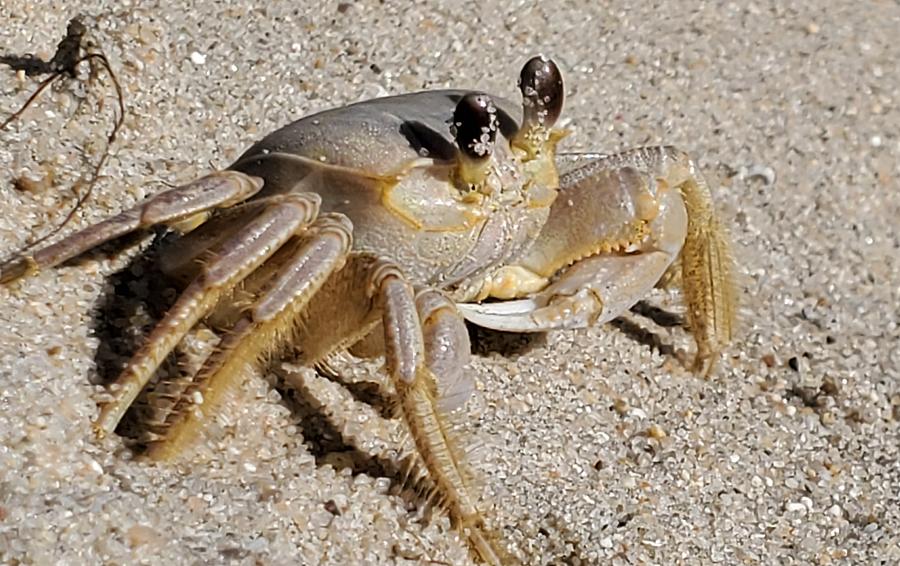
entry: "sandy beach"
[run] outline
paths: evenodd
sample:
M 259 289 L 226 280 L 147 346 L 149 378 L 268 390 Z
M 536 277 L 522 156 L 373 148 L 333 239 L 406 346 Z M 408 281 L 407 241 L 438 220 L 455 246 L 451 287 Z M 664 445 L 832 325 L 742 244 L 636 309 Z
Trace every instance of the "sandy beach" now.
M 544 52 L 558 61 L 566 81 L 563 150 L 613 152 L 644 145 L 673 144 L 692 155 L 713 186 L 718 213 L 731 233 L 741 274 L 741 325 L 710 378 L 694 376 L 680 361 L 694 346 L 688 332 L 633 313 L 610 325 L 531 338 L 479 333 L 471 368 L 478 389 L 461 418 L 490 522 L 522 564 L 899 564 L 900 558 L 900 102 L 900 6 L 895 2 L 812 2 L 790 10 L 781 3 L 593 2 L 285 2 L 82 1 L 65 8 L 47 0 L 5 0 L 0 7 L 0 53 L 52 57 L 71 17 L 85 13 L 90 45 L 105 54 L 121 85 L 127 113 L 91 196 L 63 233 L 100 220 L 157 191 L 226 166 L 262 135 L 307 113 L 377 96 L 444 87 L 480 89 L 516 100 L 518 70 L 530 56 Z M 176 466 L 137 462 L 120 436 L 97 440 L 90 429 L 103 389 L 99 384 L 125 337 L 98 327 L 98 314 L 114 297 L 140 305 L 154 292 L 154 281 L 124 283 L 115 275 L 148 244 L 144 238 L 117 255 L 98 253 L 0 290 L 0 564 L 470 564 L 467 549 L 440 510 L 430 510 L 396 487 L 403 429 L 356 395 L 368 382 L 386 383 L 377 363 L 347 365 L 348 389 L 311 371 L 283 365 L 246 383 L 239 412 L 229 415 L 219 437 Z M 104 149 L 117 109 L 114 87 L 102 70 L 96 79 L 61 79 L 0 134 L 0 260 L 61 223 Z M 0 122 L 17 110 L 42 81 L 0 65 Z M 677 292 L 656 290 L 646 302 L 676 316 L 684 313 Z M 119 328 L 141 328 L 146 313 L 115 311 Z M 299 396 L 271 385 L 289 373 L 303 391 Z

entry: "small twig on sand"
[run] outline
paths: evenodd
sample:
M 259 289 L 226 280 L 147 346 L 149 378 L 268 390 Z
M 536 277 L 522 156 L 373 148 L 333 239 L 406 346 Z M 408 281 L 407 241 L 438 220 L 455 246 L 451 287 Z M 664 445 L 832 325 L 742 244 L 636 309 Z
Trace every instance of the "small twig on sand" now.
M 59 225 L 43 236 L 29 240 L 16 255 L 24 253 L 55 235 L 66 226 L 89 198 L 99 178 L 100 172 L 108 159 L 111 147 L 123 124 L 125 112 L 124 95 L 117 77 L 104 53 L 100 52 L 91 52 L 81 55 L 84 48 L 83 42 L 87 29 L 79 16 L 69 21 L 66 37 L 58 44 L 56 54 L 47 62 L 33 55 L 15 56 L 5 55 L 0 57 L 0 63 L 6 64 L 14 70 L 21 71 L 30 76 L 49 74 L 50 76 L 42 81 L 21 107 L 0 124 L 1 130 L 21 117 L 24 112 L 40 97 L 42 93 L 58 79 L 66 75 L 77 79 L 77 68 L 83 62 L 96 63 L 103 67 L 113 83 L 117 96 L 119 111 L 112 128 L 107 137 L 107 143 L 102 155 L 94 167 L 85 190 L 78 195 L 74 206 Z
M 16 71 L 22 71 L 29 76 L 34 76 L 61 73 L 68 73 L 72 78 L 76 78 L 76 70 L 82 49 L 82 45 L 87 29 L 79 15 L 69 21 L 66 35 L 60 42 L 54 55 L 49 61 L 45 61 L 32 54 L 20 55 L 0 55 L 0 63 L 4 64 Z

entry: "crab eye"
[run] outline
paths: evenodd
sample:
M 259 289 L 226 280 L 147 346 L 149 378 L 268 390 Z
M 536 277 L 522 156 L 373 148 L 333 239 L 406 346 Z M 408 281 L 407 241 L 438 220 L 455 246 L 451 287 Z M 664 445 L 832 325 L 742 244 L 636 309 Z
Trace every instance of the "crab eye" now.
M 490 157 L 493 151 L 493 147 L 499 126 L 496 107 L 488 95 L 471 93 L 460 99 L 454 111 L 452 120 L 451 131 L 461 152 L 469 159 L 480 161 Z
M 529 60 L 524 66 L 520 74 L 519 87 L 523 95 L 524 117 L 524 124 L 528 126 L 540 126 L 548 129 L 556 122 L 561 113 L 564 100 L 564 93 L 562 76 L 556 64 L 541 54 Z

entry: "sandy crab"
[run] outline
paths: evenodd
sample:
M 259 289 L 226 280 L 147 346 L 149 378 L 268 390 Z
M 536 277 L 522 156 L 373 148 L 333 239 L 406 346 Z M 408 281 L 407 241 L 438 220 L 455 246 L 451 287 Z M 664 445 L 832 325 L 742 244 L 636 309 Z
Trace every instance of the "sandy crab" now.
M 202 324 L 221 332 L 219 344 L 181 390 L 165 393 L 168 401 L 153 420 L 146 455 L 162 460 L 176 456 L 260 361 L 283 353 L 289 344 L 299 350 L 300 361 L 313 366 L 344 350 L 360 356 L 382 355 L 421 464 L 452 519 L 480 558 L 492 564 L 504 561 L 502 548 L 488 531 L 470 487 L 460 440 L 446 424 L 446 416 L 463 404 L 474 388 L 465 370 L 470 351 L 465 321 L 499 330 L 524 332 L 583 327 L 613 319 L 649 292 L 667 272 L 678 271 L 697 348 L 696 369 L 706 373 L 732 332 L 736 305 L 728 241 L 715 216 L 707 184 L 687 155 L 668 147 L 643 148 L 615 155 L 557 156 L 556 145 L 564 133 L 553 128 L 562 109 L 564 95 L 561 74 L 553 61 L 537 56 L 525 64 L 520 78 L 523 106 L 481 93 L 455 90 L 431 91 L 371 100 L 315 114 L 283 127 L 252 146 L 230 168 L 153 196 L 134 207 L 27 256 L 0 264 L 0 282 L 7 283 L 64 261 L 112 239 L 162 224 L 178 235 L 159 252 L 160 269 L 184 289 L 112 386 L 94 427 L 100 436 L 111 433 L 165 359 L 192 329 Z

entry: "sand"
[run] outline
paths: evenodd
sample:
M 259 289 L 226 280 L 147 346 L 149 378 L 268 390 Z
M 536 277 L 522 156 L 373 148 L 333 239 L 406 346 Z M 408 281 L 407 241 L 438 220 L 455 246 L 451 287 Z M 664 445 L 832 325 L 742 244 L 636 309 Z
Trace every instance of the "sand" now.
M 900 80 L 896 71 L 900 7 L 894 2 L 814 2 L 789 10 L 780 3 L 721 3 L 698 8 L 679 2 L 563 2 L 534 7 L 522 2 L 342 3 L 85 2 L 62 9 L 57 1 L 5 0 L 0 7 L 0 52 L 51 56 L 71 15 L 89 13 L 89 38 L 106 54 L 122 85 L 128 114 L 92 196 L 67 230 L 99 220 L 147 195 L 227 164 L 263 133 L 311 111 L 379 95 L 436 87 L 473 87 L 515 98 L 518 69 L 529 56 L 542 51 L 557 59 L 567 80 L 567 150 L 610 151 L 669 142 L 691 153 L 713 183 L 719 212 L 733 234 L 743 284 L 740 333 L 709 380 L 692 375 L 677 359 L 693 345 L 683 327 L 663 328 L 636 314 L 619 323 L 577 332 L 553 332 L 538 340 L 489 338 L 480 341 L 471 369 L 479 387 L 462 424 L 467 438 L 481 447 L 474 459 L 490 518 L 521 562 L 532 564 L 900 564 L 900 234 Z M 441 511 L 429 513 L 395 486 L 401 429 L 333 381 L 302 371 L 303 400 L 279 393 L 263 375 L 245 385 L 241 409 L 227 418 L 223 436 L 183 464 L 167 466 L 135 462 L 120 436 L 96 441 L 90 427 L 102 389 L 96 384 L 116 344 L 97 330 L 94 312 L 110 294 L 141 302 L 148 286 L 113 286 L 110 279 L 140 247 L 118 256 L 92 255 L 80 263 L 44 272 L 14 288 L 0 288 L 0 562 L 15 564 L 467 564 L 467 552 Z M 0 137 L 0 257 L 59 223 L 73 203 L 73 185 L 102 153 L 116 103 L 109 80 L 60 82 Z M 0 118 L 12 114 L 38 85 L 0 65 Z M 679 314 L 678 294 L 655 291 L 647 302 Z M 371 363 L 348 370 L 349 380 L 385 382 Z M 146 322 L 140 313 L 117 321 L 128 328 Z M 13 187 L 23 174 L 37 182 Z

